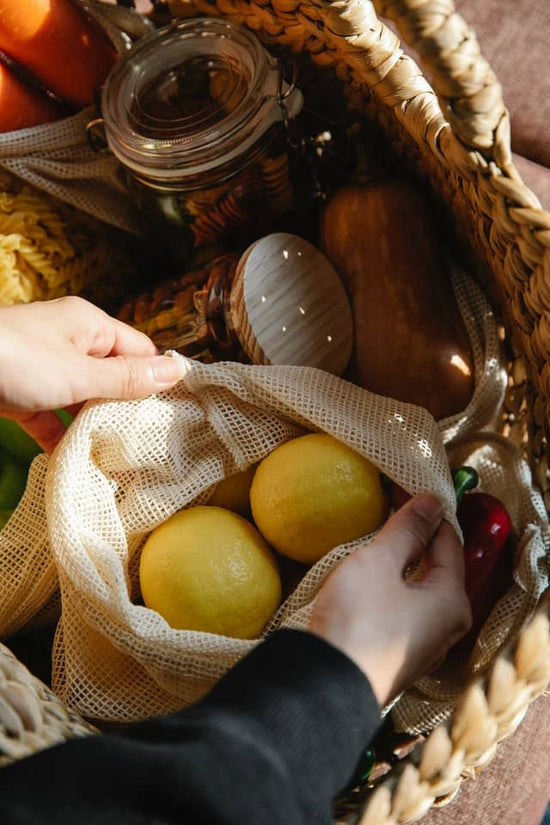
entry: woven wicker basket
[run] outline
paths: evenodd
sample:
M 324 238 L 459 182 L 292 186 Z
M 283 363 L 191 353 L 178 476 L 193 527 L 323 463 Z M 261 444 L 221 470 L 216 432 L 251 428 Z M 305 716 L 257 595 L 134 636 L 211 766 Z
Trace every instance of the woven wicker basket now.
M 546 503 L 550 502 L 548 460 L 550 421 L 550 331 L 547 324 L 550 301 L 546 280 L 550 277 L 550 217 L 522 182 L 511 161 L 508 114 L 502 102 L 500 85 L 478 48 L 474 33 L 454 11 L 452 0 L 318 0 L 171 0 L 156 3 L 154 14 L 161 21 L 173 15 L 224 15 L 253 29 L 265 43 L 280 45 L 299 55 L 310 55 L 312 65 L 325 73 L 332 68 L 351 109 L 359 110 L 382 129 L 393 154 L 430 190 L 465 262 L 487 291 L 502 325 L 510 355 L 509 390 L 502 425 L 502 434 L 522 444 Z M 549 598 L 543 598 L 538 611 L 511 648 L 501 653 L 488 672 L 468 688 L 450 720 L 436 728 L 425 741 L 411 750 L 392 771 L 370 787 L 353 790 L 339 803 L 336 821 L 369 825 L 394 825 L 420 819 L 432 806 L 446 804 L 454 797 L 463 779 L 473 777 L 490 761 L 500 743 L 515 731 L 532 701 L 543 692 L 550 680 L 550 641 Z M 93 728 L 67 710 L 6 648 L 0 648 L 0 765 L 72 736 L 95 732 Z M 431 86 L 414 61 L 403 53 L 397 38 L 376 15 L 392 20 L 406 41 L 417 52 L 431 79 Z

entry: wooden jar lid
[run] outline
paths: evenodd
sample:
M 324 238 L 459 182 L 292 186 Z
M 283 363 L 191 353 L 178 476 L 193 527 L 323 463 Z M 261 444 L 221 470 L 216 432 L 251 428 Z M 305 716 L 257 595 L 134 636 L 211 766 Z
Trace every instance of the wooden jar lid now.
M 317 367 L 338 375 L 343 374 L 351 354 L 353 337 L 352 315 L 345 291 L 337 274 L 329 261 L 314 245 L 295 235 L 284 233 L 273 233 L 258 240 L 247 249 L 238 262 L 232 287 L 229 312 L 231 324 L 246 355 L 255 364 L 304 365 Z

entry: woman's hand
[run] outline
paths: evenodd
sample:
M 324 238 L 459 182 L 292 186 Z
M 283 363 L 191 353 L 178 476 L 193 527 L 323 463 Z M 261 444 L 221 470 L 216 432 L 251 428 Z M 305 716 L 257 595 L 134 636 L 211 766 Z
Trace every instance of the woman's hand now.
M 358 548 L 332 571 L 317 597 L 309 629 L 346 653 L 365 673 L 381 706 L 385 705 L 403 689 L 441 663 L 450 647 L 468 631 L 471 625 L 471 611 L 464 587 L 464 567 L 462 546 L 454 529 L 442 519 L 442 505 L 433 494 L 415 497 L 392 515 L 372 543 Z M 421 581 L 405 581 L 404 574 L 408 567 L 422 557 L 426 570 Z
M 0 308 L 0 416 L 14 418 L 46 451 L 51 452 L 64 433 L 65 427 L 52 410 L 64 407 L 74 414 L 87 399 L 94 398 L 134 399 L 172 387 L 182 376 L 177 360 L 159 354 L 153 343 L 146 335 L 115 319 L 84 299 L 72 296 L 49 301 Z

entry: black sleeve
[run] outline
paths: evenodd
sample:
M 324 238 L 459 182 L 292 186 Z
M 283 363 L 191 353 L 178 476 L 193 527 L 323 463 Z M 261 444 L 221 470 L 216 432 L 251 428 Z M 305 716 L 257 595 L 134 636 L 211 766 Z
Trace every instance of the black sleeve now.
M 123 732 L 72 740 L 0 769 L 0 822 L 4 825 L 96 825 L 163 825 L 197 823 L 218 823 L 266 825 L 325 825 L 331 822 L 331 803 L 334 795 L 346 785 L 361 754 L 380 724 L 380 711 L 365 675 L 344 654 L 313 634 L 295 630 L 281 630 L 259 645 L 222 679 L 210 693 L 196 705 L 169 716 L 128 726 Z

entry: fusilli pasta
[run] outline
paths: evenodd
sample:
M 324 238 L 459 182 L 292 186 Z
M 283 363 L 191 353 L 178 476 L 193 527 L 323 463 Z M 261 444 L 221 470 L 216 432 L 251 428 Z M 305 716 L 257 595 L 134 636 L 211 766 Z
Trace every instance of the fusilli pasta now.
M 45 300 L 68 294 L 81 294 L 108 310 L 113 312 L 138 284 L 138 259 L 132 248 L 136 240 L 72 208 L 2 172 L 0 179 L 0 305 Z

